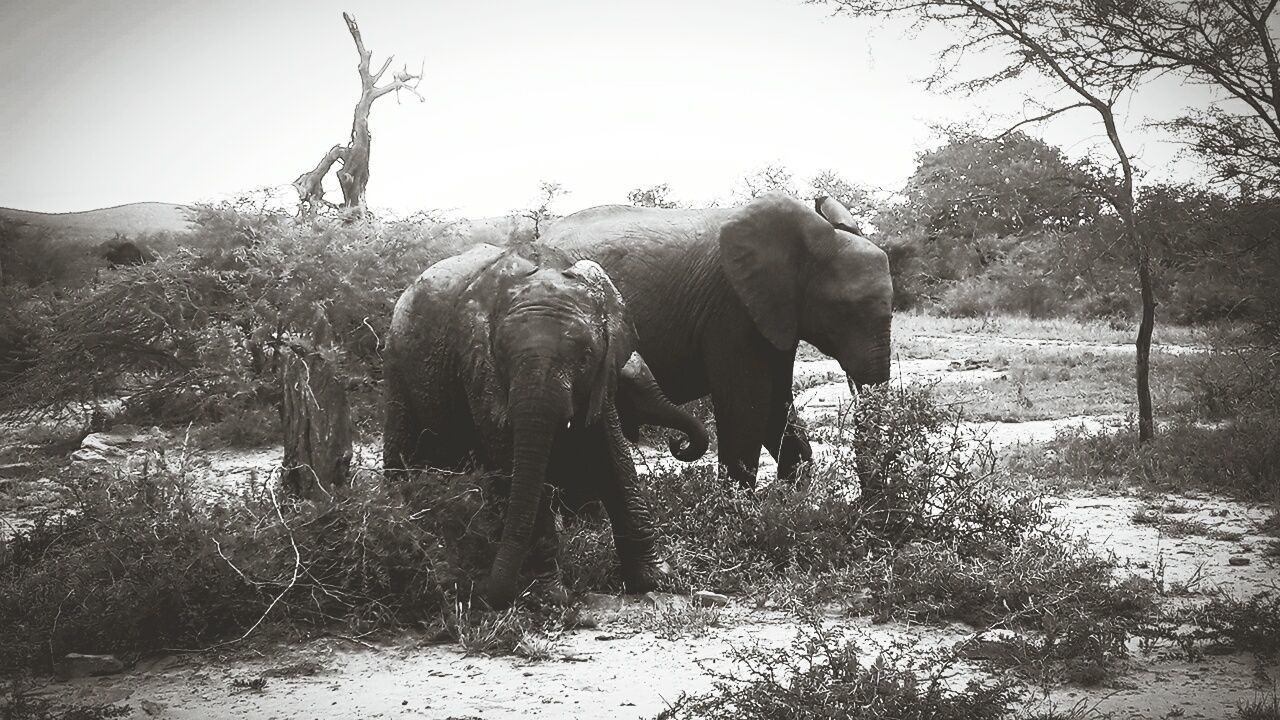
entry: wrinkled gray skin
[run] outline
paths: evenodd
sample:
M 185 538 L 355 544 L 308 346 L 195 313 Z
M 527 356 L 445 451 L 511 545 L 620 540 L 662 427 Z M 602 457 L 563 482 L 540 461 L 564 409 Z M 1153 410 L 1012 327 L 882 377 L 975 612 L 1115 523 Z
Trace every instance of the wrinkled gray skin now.
M 818 198 L 813 208 L 776 192 L 737 208 L 692 210 L 602 206 L 570 215 L 554 224 L 540 240 L 577 258 L 594 260 L 604 267 L 623 295 L 639 334 L 641 351 L 666 395 L 679 404 L 710 394 L 714 406 L 720 461 L 740 487 L 755 487 L 760 447 L 765 447 L 778 460 L 780 477 L 793 478 L 812 453 L 792 405 L 792 372 L 798 341 L 804 340 L 840 363 L 852 388 L 889 379 L 892 285 L 886 253 L 856 232 L 856 224 L 845 208 L 831 198 Z
M 511 474 L 510 495 L 498 552 L 482 594 L 492 607 L 506 607 L 518 593 L 521 567 L 559 591 L 552 495 L 543 485 L 557 485 L 556 468 L 572 466 L 576 458 L 559 457 L 575 451 L 601 459 L 587 479 L 591 486 L 568 488 L 579 500 L 600 499 L 609 515 L 628 590 L 647 592 L 667 569 L 655 553 L 652 515 L 637 492 L 635 468 L 617 416 L 616 397 L 625 396 L 641 422 L 674 428 L 688 436 L 687 444 L 672 443 L 672 453 L 683 460 L 697 459 L 707 450 L 708 437 L 700 422 L 665 399 L 636 348 L 635 332 L 617 290 L 597 263 L 574 262 L 560 252 L 527 244 L 508 250 L 482 244 L 461 255 L 437 263 L 424 272 L 396 303 L 385 355 L 384 380 L 387 403 L 383 464 L 390 470 L 418 467 L 463 470 L 478 466 Z

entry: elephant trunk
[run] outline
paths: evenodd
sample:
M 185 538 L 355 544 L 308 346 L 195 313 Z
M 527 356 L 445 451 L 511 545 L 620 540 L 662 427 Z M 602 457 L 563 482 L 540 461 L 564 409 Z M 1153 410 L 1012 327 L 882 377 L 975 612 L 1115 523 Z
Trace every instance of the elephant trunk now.
M 673 438 L 667 443 L 672 455 L 681 461 L 689 462 L 702 458 L 709 446 L 709 438 L 704 425 L 695 417 L 670 401 L 661 390 L 650 370 L 638 353 L 633 353 L 622 369 L 621 378 L 629 389 L 637 412 L 639 422 L 667 427 L 678 431 L 687 436 L 682 440 Z
M 851 389 L 856 390 L 866 385 L 876 385 L 888 382 L 891 375 L 891 333 L 886 329 L 869 342 L 859 343 L 852 351 L 838 359 L 847 376 Z
M 512 441 L 512 482 L 500 545 L 491 570 L 486 598 L 492 608 L 508 606 L 516 598 L 519 575 L 532 543 L 532 536 L 540 508 L 548 461 L 555 434 L 572 414 L 572 396 L 568 386 L 559 381 L 553 364 L 547 361 L 525 364 L 517 374 L 510 385 Z

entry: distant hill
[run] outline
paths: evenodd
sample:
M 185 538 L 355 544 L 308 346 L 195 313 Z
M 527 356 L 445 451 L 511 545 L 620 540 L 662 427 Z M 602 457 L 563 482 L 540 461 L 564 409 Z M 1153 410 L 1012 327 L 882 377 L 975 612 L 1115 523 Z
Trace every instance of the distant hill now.
M 139 202 L 107 208 L 72 213 L 46 213 L 5 208 L 0 208 L 0 220 L 15 221 L 35 229 L 48 228 L 55 237 L 86 242 L 98 242 L 111 239 L 115 234 L 134 235 L 162 232 L 185 232 L 190 230 L 186 206 L 171 203 L 151 202 Z

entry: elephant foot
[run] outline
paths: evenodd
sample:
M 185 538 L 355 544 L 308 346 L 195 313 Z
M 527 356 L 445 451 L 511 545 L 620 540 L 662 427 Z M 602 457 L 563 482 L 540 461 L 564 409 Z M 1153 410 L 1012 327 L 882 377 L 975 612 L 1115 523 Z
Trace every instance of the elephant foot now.
M 726 463 L 721 462 L 716 475 L 727 491 L 744 491 L 750 494 L 757 488 L 757 468 L 748 469 L 745 463 L 738 462 Z
M 530 587 L 529 595 L 536 605 L 568 605 L 570 597 L 569 593 L 558 576 L 552 577 L 537 578 Z
M 623 567 L 622 572 L 626 592 L 632 594 L 640 594 L 656 590 L 665 585 L 669 584 L 674 576 L 674 570 L 666 560 L 655 562 Z
M 806 485 L 811 478 L 813 465 L 811 461 L 802 460 L 786 465 L 779 464 L 778 475 L 778 479 L 796 487 L 801 487 Z

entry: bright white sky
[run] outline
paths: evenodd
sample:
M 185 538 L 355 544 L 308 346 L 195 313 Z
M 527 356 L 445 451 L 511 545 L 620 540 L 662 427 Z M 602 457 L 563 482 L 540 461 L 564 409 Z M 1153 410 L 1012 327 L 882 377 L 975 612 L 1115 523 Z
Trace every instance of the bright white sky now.
M 390 52 L 415 70 L 425 58 L 424 103 L 385 97 L 374 106 L 370 204 L 395 210 L 444 209 L 470 216 L 498 215 L 529 204 L 542 180 L 559 182 L 571 192 L 555 206 L 563 212 L 624 199 L 636 187 L 668 182 L 676 199 L 697 204 L 727 198 L 741 176 L 772 161 L 789 167 L 799 180 L 828 167 L 853 180 L 892 191 L 911 174 L 916 153 L 937 144 L 928 124 L 973 119 L 986 110 L 1022 118 L 1018 92 L 1007 90 L 982 100 L 933 96 L 914 82 L 931 68 L 930 38 L 906 38 L 896 28 L 859 23 L 796 0 L 549 0 L 545 2 L 262 0 L 6 0 L 0 10 L 0 139 L 6 150 L 6 172 L 0 175 L 0 206 L 47 211 L 73 211 L 146 200 L 193 202 L 293 180 L 336 142 L 345 142 L 358 89 L 355 51 L 339 13 L 353 11 L 377 65 Z M 1128 142 L 1152 180 L 1195 173 L 1189 164 L 1171 170 L 1176 147 L 1141 126 L 1205 98 L 1170 82 L 1144 89 L 1128 110 Z M 1037 132 L 1077 156 L 1104 140 L 1090 112 L 1081 110 Z

